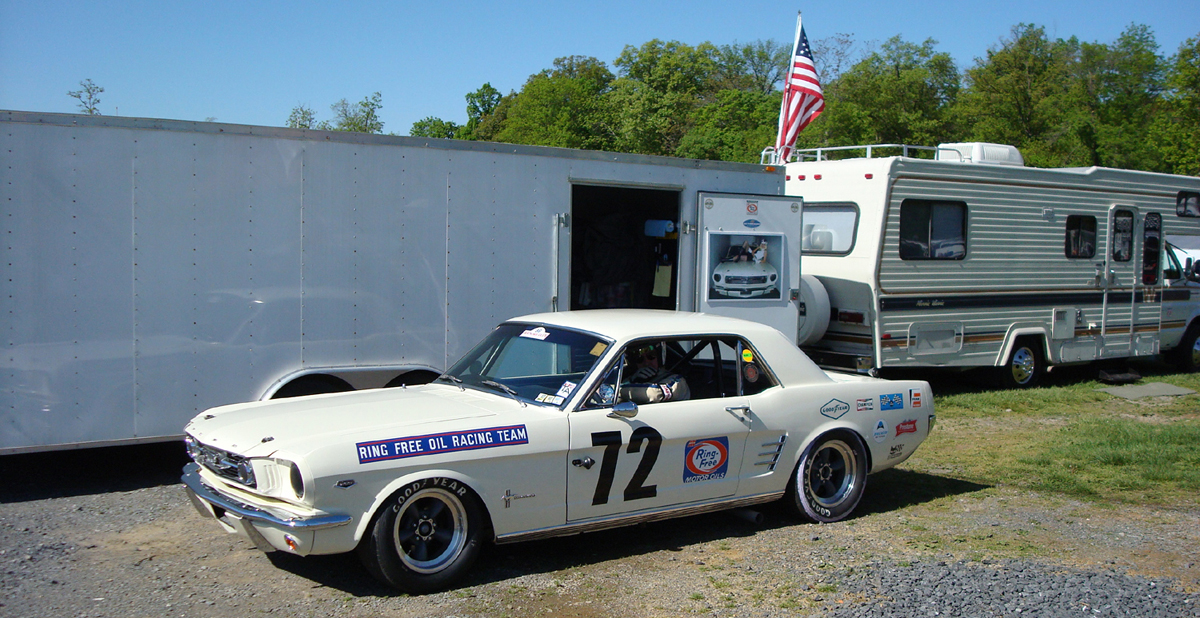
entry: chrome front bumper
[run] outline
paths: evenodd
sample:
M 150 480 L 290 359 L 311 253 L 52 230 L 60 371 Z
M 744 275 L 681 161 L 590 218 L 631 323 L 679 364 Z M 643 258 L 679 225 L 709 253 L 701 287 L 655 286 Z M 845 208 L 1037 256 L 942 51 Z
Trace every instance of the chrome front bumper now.
M 303 517 L 244 504 L 220 492 L 203 481 L 200 472 L 200 466 L 193 462 L 184 466 L 182 480 L 186 487 L 192 503 L 203 516 L 220 519 L 222 512 L 231 514 L 241 521 L 263 523 L 274 527 L 299 531 L 310 531 L 345 525 L 353 519 L 347 515 L 325 515 L 309 517 Z M 248 531 L 252 539 L 256 536 Z

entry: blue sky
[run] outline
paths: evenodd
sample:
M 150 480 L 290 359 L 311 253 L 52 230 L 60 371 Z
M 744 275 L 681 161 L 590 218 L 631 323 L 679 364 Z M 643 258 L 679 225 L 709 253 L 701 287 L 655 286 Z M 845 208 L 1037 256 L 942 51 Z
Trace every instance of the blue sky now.
M 880 42 L 896 34 L 913 43 L 932 38 L 963 67 L 971 65 L 1021 21 L 1044 26 L 1051 37 L 1077 37 L 1084 41 L 1113 42 L 1131 22 L 1151 26 L 1165 56 L 1173 54 L 1185 39 L 1200 35 L 1200 0 L 1102 0 L 910 1 L 884 0 L 794 3 L 747 1 L 490 2 L 252 1 L 67 2 L 56 0 L 0 0 L 0 109 L 57 112 L 76 112 L 75 100 L 65 95 L 87 77 L 105 88 L 99 107 L 104 114 L 280 126 L 297 103 L 312 107 L 320 120 L 332 117 L 328 106 L 343 97 L 355 103 L 376 91 L 382 92 L 384 131 L 407 135 L 413 122 L 430 115 L 461 123 L 466 120 L 464 95 L 488 81 L 503 93 L 519 89 L 529 75 L 550 67 L 555 58 L 570 55 L 593 56 L 611 64 L 623 47 L 657 39 L 722 44 L 772 38 L 790 45 L 797 10 L 802 10 L 810 41 L 845 32 L 861 42 Z

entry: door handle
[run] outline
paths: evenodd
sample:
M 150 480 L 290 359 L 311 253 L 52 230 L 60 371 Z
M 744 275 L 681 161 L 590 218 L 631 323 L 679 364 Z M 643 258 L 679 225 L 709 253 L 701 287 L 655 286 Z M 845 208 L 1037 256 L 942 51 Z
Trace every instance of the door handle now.
M 572 461 L 572 464 L 577 467 L 582 467 L 585 469 L 590 469 L 594 465 L 595 461 L 591 457 L 587 457 L 583 459 L 576 459 Z

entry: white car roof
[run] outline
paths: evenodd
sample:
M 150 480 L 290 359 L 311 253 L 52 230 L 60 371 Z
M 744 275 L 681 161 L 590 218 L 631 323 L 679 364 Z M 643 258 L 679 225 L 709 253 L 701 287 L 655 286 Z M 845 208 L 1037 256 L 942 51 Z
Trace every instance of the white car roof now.
M 532 322 L 587 331 L 613 338 L 619 342 L 645 337 L 698 335 L 709 334 L 741 334 L 751 341 L 768 360 L 775 359 L 768 364 L 785 383 L 810 383 L 831 381 L 827 374 L 817 366 L 786 337 L 776 329 L 756 322 L 711 314 L 656 310 L 628 309 L 601 309 L 533 314 L 512 318 L 511 322 Z

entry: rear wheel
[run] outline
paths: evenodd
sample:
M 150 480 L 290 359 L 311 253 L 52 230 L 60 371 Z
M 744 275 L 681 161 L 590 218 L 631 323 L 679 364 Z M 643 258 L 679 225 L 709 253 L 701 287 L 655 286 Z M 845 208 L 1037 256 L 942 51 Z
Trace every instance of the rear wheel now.
M 860 500 L 865 488 L 867 473 L 866 453 L 861 441 L 853 432 L 838 430 L 823 435 L 810 444 L 795 471 L 784 499 L 789 511 L 818 523 L 827 523 L 841 520 L 852 512 Z
M 1000 387 L 1012 389 L 1031 388 L 1037 385 L 1045 371 L 1045 361 L 1041 351 L 1040 341 L 1036 338 L 1018 338 L 1013 347 L 1008 360 L 1004 366 L 998 368 L 996 373 Z
M 1193 323 L 1185 332 L 1178 347 L 1172 350 L 1173 362 L 1181 372 L 1195 372 L 1200 369 L 1200 321 Z
M 360 558 L 368 570 L 381 581 L 410 594 L 421 594 L 445 588 L 465 574 L 479 553 L 483 535 L 484 519 L 478 499 L 470 489 L 458 482 L 445 479 L 427 479 L 409 485 L 392 497 L 375 519 L 359 547 Z

